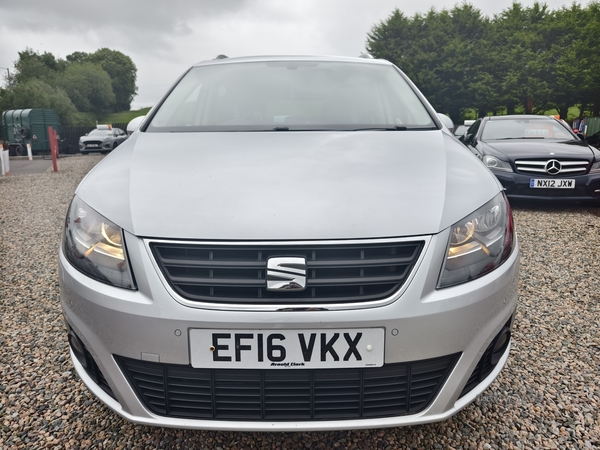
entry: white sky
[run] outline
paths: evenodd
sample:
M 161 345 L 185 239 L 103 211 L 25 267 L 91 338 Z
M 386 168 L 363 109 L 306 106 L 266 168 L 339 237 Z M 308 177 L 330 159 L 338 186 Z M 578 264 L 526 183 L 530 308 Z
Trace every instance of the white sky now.
M 173 0 L 166 1 L 150 0 L 0 0 L 0 73 L 6 74 L 7 67 L 12 71 L 19 52 L 28 47 L 40 53 L 47 51 L 62 59 L 74 51 L 93 52 L 102 47 L 118 50 L 131 57 L 138 70 L 138 94 L 132 104 L 132 109 L 151 106 L 190 65 L 222 53 L 231 56 L 275 54 L 315 54 L 357 56 L 364 51 L 367 34 L 373 26 L 385 20 L 396 7 L 409 16 L 418 13 L 426 13 L 430 8 L 449 9 L 459 2 L 439 2 L 428 0 Z M 471 0 L 471 4 L 490 17 L 509 7 L 513 0 Z M 570 5 L 571 0 L 546 0 L 551 10 Z M 532 5 L 534 0 L 520 0 L 521 5 Z M 578 2 L 586 6 L 588 1 Z

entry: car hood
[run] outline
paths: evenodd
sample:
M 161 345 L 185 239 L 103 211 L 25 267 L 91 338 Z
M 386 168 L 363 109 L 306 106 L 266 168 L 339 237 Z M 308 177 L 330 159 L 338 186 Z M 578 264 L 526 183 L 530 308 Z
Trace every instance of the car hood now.
M 519 139 L 517 140 L 493 141 L 486 141 L 485 144 L 495 150 L 500 152 L 513 160 L 517 159 L 532 158 L 571 158 L 575 157 L 590 160 L 593 156 L 593 151 L 586 143 L 574 141 L 561 142 L 542 140 L 525 140 Z
M 89 136 L 84 136 L 80 137 L 80 141 L 82 142 L 91 141 L 102 141 L 107 137 L 105 136 L 91 136 L 87 135 Z M 110 137 L 109 135 L 108 137 L 112 139 L 111 135 Z
M 410 236 L 436 233 L 461 219 L 495 196 L 502 189 L 491 173 L 463 146 L 443 131 L 291 132 L 212 133 L 137 133 L 97 165 L 80 184 L 76 194 L 102 215 L 137 236 L 163 238 L 215 240 L 289 240 L 346 239 Z

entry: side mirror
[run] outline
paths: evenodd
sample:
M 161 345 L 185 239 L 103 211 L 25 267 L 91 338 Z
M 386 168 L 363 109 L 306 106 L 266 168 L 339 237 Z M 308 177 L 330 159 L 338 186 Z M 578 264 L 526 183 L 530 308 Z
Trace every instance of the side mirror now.
M 579 140 L 585 141 L 586 139 L 586 138 L 583 133 L 576 133 L 576 135 L 581 139 Z
M 128 124 L 126 129 L 127 133 L 127 135 L 131 135 L 133 132 L 137 130 L 145 118 L 147 116 L 143 115 L 145 116 L 139 116 L 131 120 Z
M 454 124 L 452 120 L 447 116 L 441 113 L 437 113 L 439 119 L 445 127 L 449 130 L 455 129 L 454 128 Z

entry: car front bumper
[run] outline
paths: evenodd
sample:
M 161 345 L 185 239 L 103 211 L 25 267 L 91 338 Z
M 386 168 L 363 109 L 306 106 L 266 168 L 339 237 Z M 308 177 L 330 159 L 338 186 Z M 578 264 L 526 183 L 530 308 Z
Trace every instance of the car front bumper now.
M 144 241 L 126 233 L 126 243 L 138 287 L 137 291 L 124 290 L 92 280 L 72 267 L 61 250 L 59 265 L 62 307 L 69 327 L 78 336 L 93 360 L 97 373 L 84 368 L 72 350 L 71 354 L 75 368 L 89 389 L 115 412 L 136 423 L 182 428 L 263 431 L 354 429 L 420 424 L 442 420 L 454 414 L 474 400 L 497 377 L 508 357 L 508 348 L 489 372 L 466 392 L 465 385 L 473 380 L 472 376 L 499 332 L 512 324 L 516 308 L 519 260 L 518 243 L 507 261 L 494 271 L 478 279 L 458 286 L 437 290 L 436 286 L 448 238 L 447 230 L 428 240 L 412 278 L 396 300 L 380 307 L 329 311 L 263 311 L 202 309 L 186 306 L 175 300 L 163 284 Z M 385 366 L 456 355 L 454 364 L 425 408 L 414 414 L 340 420 L 222 420 L 218 416 L 208 419 L 179 417 L 153 412 L 123 369 L 122 358 L 146 363 L 151 368 L 172 367 L 190 370 L 189 331 L 193 329 L 265 330 L 314 329 L 349 329 L 354 328 L 383 328 L 385 332 Z
M 113 141 L 109 141 L 107 142 L 102 142 L 102 143 L 91 146 L 85 143 L 86 142 L 82 143 L 79 144 L 79 148 L 80 152 L 96 152 L 109 151 L 113 149 L 114 142 Z
M 563 201 L 600 201 L 600 173 L 572 176 L 567 175 L 559 177 L 555 177 L 545 174 L 536 175 L 532 174 L 510 173 L 497 171 L 493 171 L 494 174 L 502 184 L 506 191 L 506 195 L 512 199 L 523 199 Z M 533 188 L 530 187 L 530 181 L 535 178 L 548 179 L 575 179 L 575 188 L 569 189 Z

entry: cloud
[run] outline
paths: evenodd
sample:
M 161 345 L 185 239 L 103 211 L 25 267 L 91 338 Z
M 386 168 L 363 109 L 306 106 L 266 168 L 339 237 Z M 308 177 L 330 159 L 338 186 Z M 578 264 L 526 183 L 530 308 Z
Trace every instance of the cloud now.
M 425 13 L 434 5 L 437 9 L 451 8 L 463 0 L 440 4 L 438 0 L 425 0 L 418 2 L 411 0 L 238 0 L 104 0 L 98 3 L 87 0 L 4 0 L 0 5 L 0 67 L 11 67 L 19 52 L 28 47 L 40 52 L 48 51 L 62 58 L 75 51 L 91 52 L 103 47 L 121 51 L 132 58 L 138 69 L 139 94 L 134 103 L 134 107 L 149 106 L 192 64 L 222 53 L 232 56 L 267 54 L 325 54 L 357 56 L 364 50 L 367 34 L 373 26 L 386 19 L 396 7 L 410 16 L 418 12 Z M 511 6 L 513 0 L 479 0 L 469 2 L 490 17 Z M 569 4 L 571 0 L 545 0 L 551 10 Z M 525 5 L 532 5 L 535 0 L 520 0 Z

